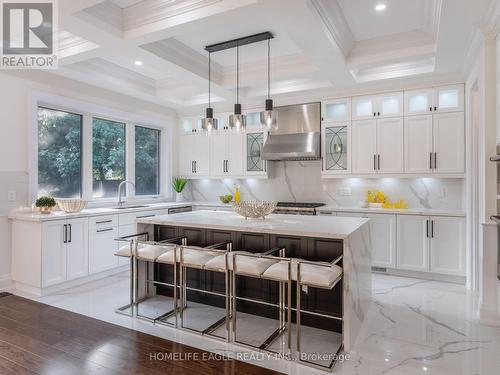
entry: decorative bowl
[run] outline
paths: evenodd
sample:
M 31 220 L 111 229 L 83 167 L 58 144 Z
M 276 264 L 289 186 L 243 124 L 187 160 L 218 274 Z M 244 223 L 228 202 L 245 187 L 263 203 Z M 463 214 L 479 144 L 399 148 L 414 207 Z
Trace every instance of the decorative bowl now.
M 76 199 L 68 198 L 70 199 L 62 198 L 56 198 L 56 201 L 60 209 L 68 213 L 74 213 L 79 212 L 84 209 L 87 205 L 87 201 L 80 199 Z
M 242 216 L 246 219 L 251 218 L 260 218 L 265 219 L 265 217 L 273 212 L 277 206 L 277 202 L 255 201 L 243 201 L 239 202 L 233 202 L 232 207 L 236 213 Z
M 234 197 L 230 194 L 226 194 L 228 195 L 219 196 L 220 201 L 225 204 L 227 204 L 231 202 L 233 198 Z

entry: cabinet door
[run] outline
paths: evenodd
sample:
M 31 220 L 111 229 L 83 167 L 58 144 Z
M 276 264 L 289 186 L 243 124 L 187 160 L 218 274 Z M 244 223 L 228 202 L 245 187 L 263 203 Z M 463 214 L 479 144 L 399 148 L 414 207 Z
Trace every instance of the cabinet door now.
M 403 146 L 404 142 L 403 131 L 403 118 L 386 118 L 377 121 L 377 165 L 378 173 L 403 173 L 404 167 L 404 150 Z
M 226 136 L 225 131 L 221 131 L 216 133 L 209 136 L 210 148 L 210 176 L 221 176 L 225 174 L 226 150 Z
M 194 136 L 194 147 L 192 150 L 195 156 L 194 161 L 195 161 L 194 170 L 196 176 L 208 176 L 210 173 L 210 141 L 211 135 L 203 134 L 198 134 Z
M 465 275 L 465 219 L 453 217 L 431 217 L 431 233 L 430 262 L 430 271 L 438 273 L 456 275 Z
M 453 113 L 434 114 L 433 127 L 433 137 L 435 157 L 434 164 L 434 169 L 435 173 L 465 173 L 465 137 L 464 112 L 455 112 Z
M 407 116 L 411 115 L 428 114 L 434 112 L 433 107 L 438 105 L 434 103 L 434 96 L 435 90 L 431 88 L 429 89 L 413 90 L 409 91 L 405 91 L 404 95 L 405 105 L 405 115 Z
M 403 92 L 397 92 L 393 93 L 381 94 L 378 98 L 376 108 L 377 113 L 377 117 L 385 118 L 390 117 L 403 117 Z
M 88 265 L 88 250 L 89 252 L 88 243 L 88 218 L 84 218 L 80 219 L 75 219 L 67 220 L 68 234 L 66 254 L 67 262 L 67 281 L 81 277 L 87 276 L 89 272 Z
M 179 140 L 178 157 L 178 174 L 182 176 L 191 176 L 194 171 L 193 156 L 194 158 L 193 152 L 194 142 L 194 135 L 181 135 Z
M 338 99 L 326 101 L 322 102 L 322 108 L 321 106 L 322 116 L 322 121 L 351 121 L 351 98 L 344 98 L 342 99 Z
M 397 268 L 401 269 L 426 272 L 429 271 L 429 247 L 428 228 L 429 218 L 424 216 L 398 215 L 397 220 Z
M 377 114 L 376 104 L 377 96 L 363 96 L 361 97 L 356 97 L 352 98 L 352 120 L 356 120 L 376 118 Z
M 246 123 L 247 129 L 250 129 L 257 130 L 261 128 L 260 115 L 261 109 L 257 109 L 259 110 L 252 110 L 243 112 L 246 116 Z
M 246 138 L 244 147 L 245 149 L 245 175 L 267 175 L 267 163 L 263 160 L 261 156 L 263 145 L 265 141 L 265 132 L 246 132 Z
M 229 132 L 226 137 L 226 174 L 234 176 L 239 176 L 243 175 L 244 164 L 243 159 L 243 151 L 244 133 L 238 132 Z
M 111 269 L 118 266 L 118 258 L 114 255 L 118 248 L 118 244 L 115 240 L 118 236 L 118 231 L 116 227 L 98 227 L 96 228 L 92 228 L 89 235 L 89 273 L 93 274 Z
M 433 169 L 431 169 L 433 146 L 433 115 L 421 115 L 419 116 L 413 116 L 405 117 L 404 132 L 405 144 L 405 173 L 431 173 Z
M 361 217 L 370 219 L 370 228 L 372 248 L 372 265 L 378 267 L 396 268 L 396 215 L 388 214 L 353 213 L 351 212 L 338 212 L 336 216 L 351 217 Z
M 327 174 L 343 174 L 350 173 L 351 167 L 351 127 L 349 122 L 335 122 L 335 123 L 322 124 L 322 159 L 323 164 L 322 173 Z
M 437 112 L 451 112 L 464 111 L 464 86 L 460 84 L 458 85 L 453 85 L 443 86 L 436 89 L 436 100 Z
M 42 287 L 46 287 L 66 281 L 66 248 L 65 221 L 50 221 L 43 223 L 42 229 Z
M 352 143 L 353 147 L 352 162 L 352 167 L 353 173 L 362 174 L 372 174 L 376 173 L 376 158 L 377 150 L 376 148 L 377 144 L 376 140 L 377 134 L 377 120 L 366 120 L 364 121 L 357 121 L 352 123 Z

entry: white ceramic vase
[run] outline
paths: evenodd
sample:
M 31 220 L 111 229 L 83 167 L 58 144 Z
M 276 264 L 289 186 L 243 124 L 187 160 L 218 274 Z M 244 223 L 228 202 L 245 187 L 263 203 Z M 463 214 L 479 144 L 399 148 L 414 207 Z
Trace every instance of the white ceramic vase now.
M 182 192 L 176 192 L 176 202 L 183 202 L 184 200 L 184 198 Z

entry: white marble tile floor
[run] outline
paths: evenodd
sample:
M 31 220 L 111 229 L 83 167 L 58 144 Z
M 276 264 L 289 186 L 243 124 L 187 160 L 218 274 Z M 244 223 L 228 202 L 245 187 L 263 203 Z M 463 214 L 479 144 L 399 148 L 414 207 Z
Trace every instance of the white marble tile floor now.
M 373 274 L 373 303 L 359 336 L 348 358 L 335 366 L 333 373 L 355 375 L 403 374 L 474 375 L 495 375 L 500 373 L 500 327 L 482 325 L 477 322 L 473 313 L 474 298 L 463 285 Z M 239 360 L 252 351 L 246 348 L 186 332 L 117 314 L 115 308 L 126 304 L 128 297 L 128 275 L 124 274 L 104 279 L 49 296 L 37 298 L 20 293 L 16 294 L 54 306 L 202 349 L 219 353 L 226 353 Z M 324 372 L 289 361 L 259 356 L 249 356 L 248 362 L 290 374 L 319 374 Z M 169 302 L 157 301 L 150 313 L 164 312 L 170 308 Z M 329 340 L 326 336 L 314 343 L 324 347 L 321 340 Z M 305 338 L 305 345 L 315 341 Z

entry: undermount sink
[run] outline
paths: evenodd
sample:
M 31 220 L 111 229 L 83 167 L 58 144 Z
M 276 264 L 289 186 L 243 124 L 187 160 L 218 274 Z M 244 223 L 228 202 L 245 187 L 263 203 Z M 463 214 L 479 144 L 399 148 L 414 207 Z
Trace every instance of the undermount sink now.
M 145 208 L 150 206 L 144 205 L 129 205 L 131 206 L 127 206 L 113 207 L 112 209 L 120 210 L 125 209 L 141 208 Z

